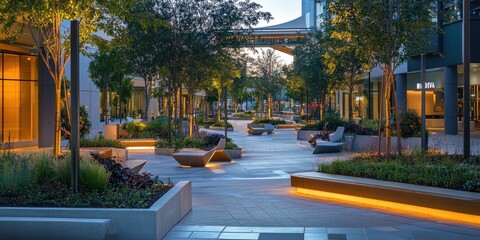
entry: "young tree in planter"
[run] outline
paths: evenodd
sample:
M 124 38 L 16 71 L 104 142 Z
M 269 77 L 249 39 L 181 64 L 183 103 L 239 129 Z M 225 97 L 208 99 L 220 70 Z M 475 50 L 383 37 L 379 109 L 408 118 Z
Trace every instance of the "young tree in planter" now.
M 326 36 L 324 46 L 329 50 L 323 55 L 328 74 L 333 78 L 338 78 L 336 82 L 338 82 L 348 90 L 349 94 L 348 105 L 349 109 L 348 120 L 353 122 L 353 104 L 354 98 L 353 93 L 357 84 L 361 83 L 364 77 L 364 74 L 369 71 L 371 62 L 369 53 L 367 48 L 364 46 L 362 41 L 356 39 L 352 39 L 349 29 L 344 29 L 336 30 L 334 25 L 328 21 L 325 21 L 327 38 Z
M 127 106 L 128 102 L 131 98 L 133 95 L 134 90 L 134 86 L 132 80 L 132 78 L 124 76 L 121 80 L 117 85 L 115 89 L 116 92 L 119 98 L 120 108 L 120 125 L 122 122 L 122 118 L 127 116 Z
M 100 50 L 93 54 L 92 59 L 89 65 L 89 69 L 90 77 L 97 88 L 101 90 L 103 94 L 102 119 L 104 119 L 107 126 L 109 123 L 109 96 L 110 92 L 116 91 L 121 85 L 126 73 L 126 64 L 122 53 L 117 49 L 112 49 L 108 50 L 101 48 L 98 49 Z
M 326 107 L 327 98 L 331 93 L 334 90 L 338 89 L 339 85 L 335 80 L 338 80 L 332 77 L 327 74 L 323 56 L 324 56 L 326 50 L 323 45 L 323 41 L 321 33 L 316 34 L 318 35 L 312 36 L 304 45 L 296 47 L 294 51 L 295 60 L 293 64 L 293 69 L 295 74 L 303 78 L 305 86 L 305 90 L 304 93 L 307 99 L 306 102 L 308 106 L 309 102 L 309 96 L 319 99 L 319 114 L 318 118 L 322 119 L 323 115 L 323 111 Z
M 303 106 L 303 93 L 305 90 L 305 83 L 303 78 L 295 73 L 293 68 L 293 64 L 292 66 L 287 66 L 283 68 L 283 72 L 285 73 L 286 77 L 286 96 L 291 99 L 295 101 L 300 101 Z
M 267 118 L 270 119 L 272 112 L 272 100 L 275 95 L 279 93 L 284 85 L 284 79 L 281 75 L 283 65 L 278 55 L 272 50 L 268 50 L 266 51 L 262 51 L 262 54 L 254 61 L 253 70 L 252 74 L 259 78 L 262 81 L 255 88 L 267 96 Z
M 240 71 L 237 67 L 233 58 L 227 55 L 222 56 L 218 56 L 216 60 L 216 66 L 213 75 L 212 82 L 212 86 L 216 89 L 217 93 L 218 104 L 217 115 L 217 121 L 220 122 L 221 120 L 221 111 L 220 104 L 222 101 L 222 95 L 225 89 L 231 88 L 234 80 L 240 77 Z M 223 106 L 226 107 L 228 106 Z
M 70 1 L 56 1 L 52 0 L 36 1 L 12 0 L 10 1 L 3 1 L 0 5 L 0 23 L 2 23 L 1 30 L 14 40 L 22 35 L 29 35 L 34 41 L 40 57 L 47 69 L 55 84 L 55 100 L 54 104 L 55 112 L 55 128 L 54 155 L 58 156 L 60 153 L 61 130 L 60 126 L 61 110 L 61 83 L 64 76 L 65 67 L 70 58 L 69 30 L 62 29 L 62 23 L 66 20 L 80 19 L 80 43 L 82 50 L 89 43 L 92 38 L 92 34 L 96 32 L 102 17 L 108 14 L 105 7 L 108 1 L 101 2 L 92 0 Z M 123 5 L 123 2 L 117 6 Z
M 248 82 L 247 69 L 246 63 L 240 62 L 236 65 L 240 70 L 240 76 L 233 81 L 232 87 L 230 91 L 230 97 L 231 95 L 234 110 L 234 114 L 237 114 L 238 110 L 238 104 L 243 102 L 242 101 L 249 95 L 246 91 L 247 86 Z
M 390 119 L 391 113 L 391 95 L 396 102 L 396 96 L 394 84 L 395 78 L 394 71 L 411 56 L 419 55 L 427 52 L 430 44 L 430 38 L 437 30 L 436 24 L 432 19 L 432 13 L 436 13 L 438 0 L 417 0 L 419 1 L 400 0 L 320 0 L 328 4 L 328 11 L 333 17 L 333 23 L 340 32 L 348 30 L 349 34 L 344 36 L 350 36 L 356 41 L 361 41 L 367 49 L 374 64 L 382 69 L 383 73 L 383 87 L 382 91 L 385 110 L 386 148 L 387 155 L 390 153 L 391 139 Z M 394 108 L 394 114 L 397 132 L 400 132 L 400 125 L 398 108 Z M 401 136 L 397 133 L 398 143 L 398 152 L 401 153 Z

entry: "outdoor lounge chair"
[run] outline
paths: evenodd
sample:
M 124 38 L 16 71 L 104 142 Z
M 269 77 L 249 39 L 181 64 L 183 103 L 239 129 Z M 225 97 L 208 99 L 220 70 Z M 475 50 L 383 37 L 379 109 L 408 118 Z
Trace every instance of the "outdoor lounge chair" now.
M 340 152 L 343 148 L 343 144 L 344 146 L 345 142 L 341 142 L 345 128 L 343 127 L 338 127 L 334 133 L 329 134 L 329 140 L 331 141 L 322 141 L 318 140 L 316 141 L 316 145 L 313 151 L 313 154 L 327 153 L 331 153 Z
M 265 132 L 265 128 L 262 126 L 258 124 L 247 124 L 247 130 L 249 134 L 254 135 L 261 135 Z
M 175 153 L 172 155 L 173 157 L 179 164 L 183 166 L 198 167 L 205 167 L 205 165 L 209 162 L 216 151 L 219 147 L 223 149 L 226 141 L 225 138 L 221 138 L 219 142 L 216 147 L 209 151 L 201 152 L 183 152 Z

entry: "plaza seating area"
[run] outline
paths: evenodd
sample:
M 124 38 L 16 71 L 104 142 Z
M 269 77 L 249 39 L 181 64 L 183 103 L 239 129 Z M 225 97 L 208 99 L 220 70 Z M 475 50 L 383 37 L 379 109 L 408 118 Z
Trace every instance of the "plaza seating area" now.
M 344 146 L 345 142 L 341 142 L 343 138 L 344 130 L 345 132 L 345 127 L 338 127 L 334 133 L 329 134 L 329 141 L 323 141 L 319 139 L 317 139 L 315 149 L 314 147 L 313 154 L 326 153 L 331 153 L 340 152 L 343 148 L 343 144 Z
M 215 155 L 217 151 L 223 151 L 219 152 L 215 158 L 217 160 L 222 157 L 230 159 L 227 154 L 223 152 L 226 143 L 226 138 L 221 138 L 217 146 L 209 151 L 192 151 L 175 153 L 171 156 L 182 166 L 191 167 L 205 167 Z
M 247 132 L 251 135 L 261 135 L 266 132 L 268 134 L 273 134 L 275 129 L 275 126 L 271 124 L 247 124 Z

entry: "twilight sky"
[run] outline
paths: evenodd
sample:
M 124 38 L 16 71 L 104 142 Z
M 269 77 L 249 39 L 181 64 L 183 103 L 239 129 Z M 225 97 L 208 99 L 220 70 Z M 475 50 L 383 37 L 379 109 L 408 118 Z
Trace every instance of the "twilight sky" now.
M 265 22 L 261 22 L 256 26 L 260 27 L 280 24 L 297 18 L 301 16 L 301 0 L 252 0 L 252 2 L 255 2 L 263 6 L 262 11 L 270 12 L 274 19 L 267 23 Z M 278 51 L 276 52 L 281 58 L 284 63 L 287 64 L 291 63 L 293 61 L 293 57 Z M 271 48 L 258 48 L 259 51 L 269 49 Z

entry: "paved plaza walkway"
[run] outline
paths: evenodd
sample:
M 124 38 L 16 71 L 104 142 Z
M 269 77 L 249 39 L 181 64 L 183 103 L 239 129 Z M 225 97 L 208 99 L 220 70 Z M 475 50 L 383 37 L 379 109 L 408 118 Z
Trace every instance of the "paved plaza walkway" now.
M 155 156 L 149 152 L 129 152 L 129 159 L 147 159 L 148 163 L 143 170 L 159 175 L 161 180 L 169 179 L 174 182 L 188 180 L 192 181 L 193 190 L 193 210 L 169 232 L 165 239 L 227 239 L 294 240 L 298 239 L 333 240 L 386 240 L 409 239 L 448 240 L 452 239 L 465 240 L 480 240 L 480 229 L 476 227 L 421 219 L 319 200 L 296 194 L 290 184 L 290 174 L 315 170 L 319 162 L 329 162 L 335 159 L 348 157 L 343 154 L 333 154 L 313 155 L 308 143 L 297 141 L 294 130 L 277 130 L 274 135 L 248 136 L 245 132 L 247 121 L 232 121 L 235 131 L 227 134 L 236 144 L 243 148 L 243 157 L 231 163 L 212 163 L 206 168 L 181 168 L 171 156 Z

